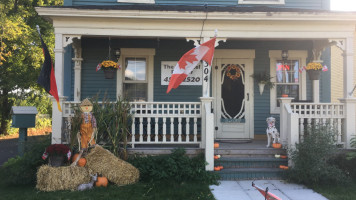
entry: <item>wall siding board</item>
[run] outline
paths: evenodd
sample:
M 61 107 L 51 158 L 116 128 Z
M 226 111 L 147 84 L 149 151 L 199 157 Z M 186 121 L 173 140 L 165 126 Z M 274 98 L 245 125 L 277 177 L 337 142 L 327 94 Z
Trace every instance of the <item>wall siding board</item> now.
M 178 61 L 183 54 L 194 47 L 193 42 L 187 42 L 182 39 L 171 40 L 165 39 L 158 40 L 154 39 L 150 40 L 120 39 L 112 39 L 112 49 L 119 48 L 156 48 L 156 53 L 154 60 L 154 101 L 187 102 L 198 102 L 202 94 L 202 90 L 201 86 L 181 86 L 177 89 L 173 89 L 169 94 L 166 94 L 167 86 L 162 86 L 160 81 L 161 73 L 161 61 Z M 98 38 L 93 39 L 83 38 L 82 44 L 83 48 L 82 85 L 82 99 L 96 95 L 100 90 L 103 94 L 107 89 L 111 99 L 116 99 L 116 79 L 110 80 L 104 79 L 103 71 L 95 72 L 95 68 L 99 62 L 108 57 L 108 39 Z M 296 50 L 310 50 L 312 46 L 312 42 L 308 41 L 247 41 L 229 40 L 225 43 L 221 42 L 217 49 L 255 49 L 256 53 L 256 57 L 254 61 L 254 72 L 265 72 L 269 73 L 270 69 L 269 63 L 270 63 L 268 52 L 270 50 L 279 50 L 283 49 Z M 266 88 L 262 96 L 259 93 L 257 83 L 254 83 L 254 98 L 255 134 L 265 134 L 266 124 L 265 119 L 271 115 L 279 119 L 278 115 L 274 115 L 270 114 L 270 90 Z M 330 94 L 330 90 L 324 88 L 321 91 L 321 97 L 327 99 Z
M 178 1 L 164 0 L 155 0 L 155 5 L 179 5 L 198 6 L 202 6 L 206 4 L 210 6 L 256 6 L 254 5 L 249 5 L 243 4 L 245 5 L 238 4 L 238 0 L 182 0 Z M 295 8 L 312 9 L 321 9 L 330 10 L 330 0 L 285 0 L 285 5 L 270 5 L 268 6 L 279 7 Z M 94 5 L 133 5 L 128 3 L 118 3 L 117 0 L 65 0 L 64 3 L 65 6 L 73 6 Z

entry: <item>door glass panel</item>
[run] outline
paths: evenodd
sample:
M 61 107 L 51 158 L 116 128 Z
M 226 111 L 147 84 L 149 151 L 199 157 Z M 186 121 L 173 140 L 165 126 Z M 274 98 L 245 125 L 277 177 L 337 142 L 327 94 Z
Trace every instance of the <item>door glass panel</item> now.
M 221 122 L 245 122 L 245 101 L 244 97 L 245 91 L 245 67 L 242 63 L 241 65 L 237 64 L 222 64 L 221 82 Z

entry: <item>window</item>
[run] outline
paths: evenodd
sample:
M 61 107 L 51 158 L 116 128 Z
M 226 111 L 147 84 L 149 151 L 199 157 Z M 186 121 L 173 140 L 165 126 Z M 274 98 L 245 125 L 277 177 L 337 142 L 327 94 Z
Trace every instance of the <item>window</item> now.
M 155 49 L 147 48 L 121 48 L 121 56 L 119 62 L 123 69 L 119 70 L 118 69 L 117 87 L 117 97 L 123 97 L 130 101 L 153 101 L 153 81 L 154 65 L 154 61 Z
M 122 3 L 142 3 L 151 4 L 155 4 L 155 0 L 117 0 L 117 2 Z
M 278 98 L 282 97 L 282 94 L 286 94 L 290 97 L 294 98 L 295 101 L 302 100 L 306 100 L 306 73 L 300 73 L 299 68 L 306 65 L 307 51 L 297 51 L 291 50 L 288 52 L 289 56 L 287 60 L 282 60 L 281 55 L 282 51 L 278 50 L 269 50 L 270 64 L 270 69 L 271 77 L 273 77 L 272 81 L 275 83 L 275 87 L 270 90 L 270 109 L 271 113 L 276 114 L 280 113 L 280 107 L 279 103 Z
M 238 4 L 285 4 L 285 0 L 238 0 Z
M 139 58 L 133 57 L 135 58 L 126 58 L 125 60 L 124 85 L 124 97 L 130 101 L 147 101 L 147 73 L 146 75 L 147 69 L 146 58 Z

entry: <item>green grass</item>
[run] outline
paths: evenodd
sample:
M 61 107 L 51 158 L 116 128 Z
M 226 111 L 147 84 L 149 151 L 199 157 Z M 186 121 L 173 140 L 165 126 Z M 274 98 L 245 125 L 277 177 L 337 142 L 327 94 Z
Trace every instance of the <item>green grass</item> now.
M 356 198 L 356 180 L 353 181 L 353 182 L 345 186 L 318 186 L 311 189 L 313 189 L 317 192 L 321 194 L 330 200 L 355 200 Z
M 215 200 L 207 184 L 205 184 L 194 182 L 187 182 L 179 183 L 172 181 L 155 181 L 157 182 L 145 183 L 141 182 L 133 185 L 123 186 L 119 187 L 114 185 L 110 185 L 106 188 L 95 188 L 91 190 L 81 191 L 68 191 L 46 192 L 42 192 L 35 189 L 34 186 L 0 186 L 0 199 L 11 199 L 38 200 L 42 199 L 61 200 L 66 200 L 73 199 L 77 200 L 104 199 L 127 200 L 182 200 L 180 199 L 189 200 L 189 199 L 194 200 L 200 199 L 205 200 Z

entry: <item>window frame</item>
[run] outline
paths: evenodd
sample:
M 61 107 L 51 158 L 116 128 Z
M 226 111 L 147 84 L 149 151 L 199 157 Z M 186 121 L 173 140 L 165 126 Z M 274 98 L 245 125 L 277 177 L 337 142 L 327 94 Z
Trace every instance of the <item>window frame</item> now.
M 285 0 L 279 0 L 275 1 L 271 0 L 261 0 L 257 1 L 247 0 L 238 0 L 238 4 L 274 4 L 283 5 L 285 4 Z
M 155 49 L 149 48 L 121 48 L 121 56 L 119 60 L 120 66 L 121 64 L 121 68 L 117 73 L 118 78 L 117 81 L 117 97 L 119 97 L 123 95 L 123 88 L 125 83 L 133 84 L 136 83 L 147 83 L 147 102 L 152 102 L 153 100 L 153 93 L 154 71 L 154 61 Z M 146 60 L 146 80 L 144 81 L 135 81 L 125 80 L 126 57 L 127 58 L 145 58 Z
M 272 78 L 271 81 L 276 83 L 276 65 L 278 60 L 282 60 L 281 54 L 283 50 L 271 50 L 269 51 L 270 63 L 270 73 Z M 306 60 L 308 55 L 308 51 L 300 50 L 290 50 L 288 51 L 289 57 L 288 55 L 288 60 L 298 60 L 299 62 L 299 68 L 302 66 L 306 66 Z M 277 93 L 276 89 L 277 85 L 270 90 L 270 113 L 273 114 L 279 114 L 280 112 L 280 107 L 277 107 L 277 96 L 276 98 Z M 306 74 L 306 72 L 299 73 L 299 99 L 302 100 L 306 100 Z
M 151 4 L 155 4 L 155 0 L 117 0 L 118 3 L 136 3 Z

